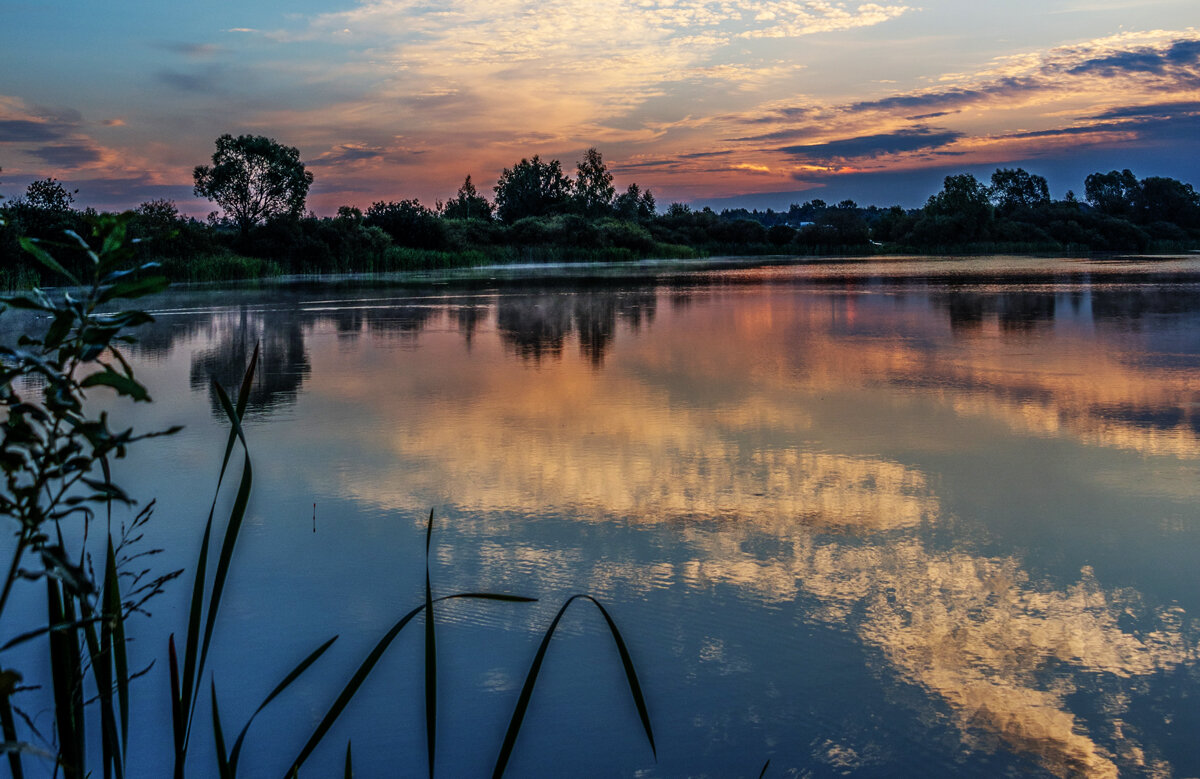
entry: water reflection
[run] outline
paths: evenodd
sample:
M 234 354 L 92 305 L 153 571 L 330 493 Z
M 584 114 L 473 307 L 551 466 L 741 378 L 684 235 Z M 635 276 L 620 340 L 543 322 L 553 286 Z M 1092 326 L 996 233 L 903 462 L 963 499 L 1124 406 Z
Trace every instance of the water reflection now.
M 1142 520 L 1195 507 L 1200 488 L 1195 480 L 1162 481 L 1162 468 L 1200 473 L 1200 299 L 1193 279 L 1172 288 L 1099 279 L 1026 283 L 824 282 L 743 275 L 698 283 L 417 294 L 179 314 L 153 348 L 169 351 L 172 339 L 191 356 L 193 389 L 200 390 L 208 373 L 232 384 L 254 342 L 262 341 L 265 369 L 251 404 L 262 410 L 305 401 L 341 415 L 315 416 L 307 445 L 294 446 L 286 478 L 361 505 L 415 514 L 438 504 L 452 516 L 486 516 L 468 566 L 488 588 L 503 589 L 513 575 L 560 576 L 598 594 L 680 588 L 693 600 L 683 624 L 706 612 L 702 594 L 727 586 L 750 608 L 797 609 L 799 620 L 853 633 L 882 677 L 922 692 L 930 718 L 950 721 L 969 751 L 1025 754 L 1054 776 L 1172 772 L 1154 732 L 1130 723 L 1137 684 L 1196 663 L 1195 625 L 1153 570 L 1172 544 L 1194 543 L 1195 527 L 1157 535 Z M 652 551 L 596 560 L 538 538 L 535 518 L 551 515 L 589 523 L 598 535 L 627 524 L 653 536 Z M 1114 536 L 1110 557 L 1124 557 L 1130 539 L 1151 548 L 1127 575 L 1097 550 L 1096 527 Z M 761 649 L 772 672 L 804 667 L 803 658 L 777 657 Z M 353 452 L 353 463 L 330 469 L 330 452 Z M 1071 503 L 1096 523 L 1071 524 Z M 1043 472 L 1062 483 L 1038 483 Z
M 614 339 L 618 321 L 626 323 L 634 333 L 645 323 L 648 327 L 653 323 L 657 305 L 657 295 L 654 290 L 626 291 L 601 290 L 582 293 L 565 293 L 561 291 L 550 291 L 534 296 L 506 295 L 501 297 L 497 306 L 497 326 L 503 342 L 520 358 L 537 363 L 545 359 L 561 357 L 564 341 L 572 332 L 577 333 L 580 351 L 596 366 L 602 365 L 606 351 Z
M 253 317 L 244 309 L 228 319 L 214 321 L 210 339 L 215 345 L 196 352 L 192 358 L 190 381 L 193 390 L 208 392 L 213 413 L 220 418 L 225 415 L 213 385 L 214 379 L 231 397 L 235 397 L 256 345 L 259 349 L 259 362 L 249 396 L 248 409 L 253 413 L 262 413 L 281 405 L 294 402 L 303 383 L 310 375 L 311 369 L 303 332 L 298 322 L 286 313 L 276 311 Z

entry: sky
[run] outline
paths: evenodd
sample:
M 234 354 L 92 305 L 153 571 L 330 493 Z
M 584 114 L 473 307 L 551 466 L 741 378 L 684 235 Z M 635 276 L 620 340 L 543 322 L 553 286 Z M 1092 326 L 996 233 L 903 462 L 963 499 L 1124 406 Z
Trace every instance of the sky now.
M 1200 186 L 1200 7 L 1196 0 L 524 0 L 221 0 L 181 3 L 144 0 L 0 1 L 0 196 L 17 197 L 30 181 L 53 176 L 77 191 L 77 205 L 120 210 L 157 197 L 172 199 L 184 213 L 203 215 L 215 206 L 192 195 L 192 168 L 209 161 L 221 133 L 265 135 L 297 148 L 315 178 L 307 205 L 320 215 L 381 200 L 418 198 L 427 205 L 452 197 L 466 175 L 488 196 L 502 169 L 533 155 L 560 160 L 570 173 L 589 147 L 599 148 L 622 190 L 632 182 L 651 189 L 659 203 L 779 209 L 812 199 L 917 207 L 951 174 L 970 172 L 985 180 L 995 168 L 1019 166 L 1048 178 L 1053 197 L 1082 192 L 1087 173 L 1130 167 L 1137 176 L 1171 176 Z

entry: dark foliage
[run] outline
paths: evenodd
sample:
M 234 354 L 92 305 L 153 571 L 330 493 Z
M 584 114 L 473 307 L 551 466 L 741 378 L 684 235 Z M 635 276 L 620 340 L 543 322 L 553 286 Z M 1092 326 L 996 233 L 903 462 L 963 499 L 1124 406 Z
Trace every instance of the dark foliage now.
M 197 166 L 193 171 L 195 195 L 215 201 L 244 234 L 253 226 L 267 220 L 286 215 L 295 217 L 303 213 L 306 196 L 313 177 L 300 160 L 298 150 L 262 136 L 241 135 L 236 138 L 226 133 L 217 139 L 211 166 Z
M 531 160 L 523 159 L 510 169 L 504 169 L 495 188 L 495 202 L 496 214 L 501 221 L 510 224 L 527 217 L 545 216 L 561 213 L 568 207 L 573 191 L 572 182 L 563 173 L 558 159 L 544 164 L 536 154 Z

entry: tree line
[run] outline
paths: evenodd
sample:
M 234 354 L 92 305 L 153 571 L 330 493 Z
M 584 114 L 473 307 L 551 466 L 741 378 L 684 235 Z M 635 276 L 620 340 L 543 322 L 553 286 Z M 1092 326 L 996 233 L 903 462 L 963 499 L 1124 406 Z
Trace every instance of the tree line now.
M 374 202 L 365 209 L 344 204 L 332 218 L 304 212 L 312 177 L 296 149 L 262 136 L 218 137 L 211 163 L 194 168 L 194 193 L 218 205 L 206 220 L 182 217 L 173 201 L 151 199 L 129 213 L 131 234 L 142 240 L 139 259 L 159 259 L 172 277 L 185 280 L 225 279 L 287 273 L 371 272 L 517 261 L 562 260 L 624 260 L 655 256 L 693 257 L 714 254 L 787 254 L 982 251 L 1027 251 L 1068 252 L 1178 250 L 1200 245 L 1200 196 L 1190 184 L 1166 177 L 1137 178 L 1130 170 L 1091 173 L 1085 180 L 1082 200 L 1070 191 L 1063 200 L 1052 200 L 1045 178 L 1021 169 L 997 169 L 986 184 L 970 174 L 950 175 L 920 209 L 862 207 L 849 199 L 833 205 L 814 199 L 784 211 L 695 208 L 675 202 L 660 211 L 652 192 L 634 183 L 619 193 L 600 151 L 589 148 L 570 176 L 558 159 L 525 158 L 503 170 L 488 199 L 468 176 L 453 197 L 428 207 L 416 199 Z M 18 249 L 17 235 L 53 239 L 69 228 L 83 235 L 95 211 L 74 209 L 75 193 L 50 177 L 30 184 L 24 194 L 0 205 L 0 283 L 10 286 L 35 283 L 37 274 Z

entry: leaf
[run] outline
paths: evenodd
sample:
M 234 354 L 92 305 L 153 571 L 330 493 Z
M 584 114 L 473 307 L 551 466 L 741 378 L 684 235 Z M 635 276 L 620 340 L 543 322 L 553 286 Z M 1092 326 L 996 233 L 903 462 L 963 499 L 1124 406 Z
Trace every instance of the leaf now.
M 121 374 L 109 369 L 88 375 L 80 383 L 80 387 L 108 386 L 116 390 L 120 395 L 132 397 L 136 401 L 150 401 L 150 397 L 145 387 L 132 378 Z
M 628 684 L 651 748 L 656 758 L 656 749 L 644 697 L 624 641 L 606 609 L 594 597 L 584 594 L 577 594 L 569 598 L 560 609 L 549 626 L 537 651 L 519 696 L 494 769 L 493 779 L 501 777 L 510 758 L 525 715 L 544 659 L 555 630 L 570 605 L 578 599 L 590 600 L 600 611 L 609 627 L 620 656 Z
M 211 681 L 211 706 L 215 747 L 218 764 L 218 775 L 223 779 L 228 779 L 232 776 L 226 751 L 219 713 L 219 708 L 215 686 L 215 681 Z
M 335 635 L 311 653 L 294 668 L 268 695 L 251 716 L 239 734 L 230 753 L 229 761 L 232 773 L 236 774 L 238 760 L 243 742 L 254 719 L 269 703 L 289 686 L 303 673 L 339 638 Z
M 296 774 L 305 760 L 309 757 L 340 715 L 394 639 L 413 618 L 424 610 L 427 606 L 421 605 L 409 612 L 388 630 L 356 670 L 291 765 L 288 775 Z M 460 593 L 434 599 L 434 603 L 455 599 L 467 598 L 513 602 L 532 602 L 537 599 L 502 594 L 480 593 Z
M 23 295 L 14 295 L 8 296 L 0 297 L 0 302 L 12 308 L 32 310 L 38 310 L 51 313 L 57 311 L 54 307 L 45 302 L 37 301 Z
M 13 779 L 24 779 L 23 769 L 19 752 L 22 745 L 18 743 L 10 696 L 13 689 L 21 679 L 20 675 L 12 670 L 0 671 L 0 676 L 3 680 L 0 684 L 0 731 L 3 735 L 5 745 L 14 745 L 14 748 L 7 749 L 7 759 Z
M 174 775 L 178 778 L 183 778 L 185 752 L 184 735 L 186 726 L 184 713 L 185 709 L 180 687 L 179 668 L 173 633 L 169 637 L 168 648 L 169 674 L 171 701 L 171 709 L 175 757 L 174 764 Z
M 126 224 L 124 220 L 116 219 L 111 223 L 111 228 L 104 237 L 101 250 L 101 255 L 107 255 L 119 250 L 125 245 L 126 233 Z
M 431 591 L 429 561 L 434 513 L 431 508 L 427 525 L 427 534 L 425 556 L 425 689 L 427 748 L 427 760 L 430 779 L 433 779 L 435 763 L 436 730 L 437 676 L 436 649 L 433 601 Z
M 127 650 L 118 574 L 112 540 L 110 535 L 106 556 L 106 590 L 110 596 L 106 603 L 109 618 L 113 624 L 112 645 L 122 740 L 120 755 L 127 757 L 129 729 L 129 676 Z
M 71 329 L 75 322 L 75 317 L 72 311 L 61 310 L 56 313 L 53 321 L 48 329 L 44 338 L 44 344 L 49 349 L 53 349 L 59 347 L 69 334 Z
M 422 605 L 411 610 L 386 632 L 352 676 L 333 703 L 291 765 L 290 772 L 298 772 L 299 768 L 317 746 L 348 704 L 396 636 L 414 617 L 426 608 Z
M 62 631 L 52 631 L 50 635 L 50 661 L 53 690 L 56 728 L 60 753 L 59 758 L 68 776 L 83 777 L 83 711 L 76 638 L 73 633 L 64 635 Z M 48 623 L 51 627 L 75 621 L 67 609 L 68 599 L 64 601 L 58 582 L 53 578 L 47 576 Z
M 90 594 L 94 592 L 94 587 L 84 570 L 67 559 L 66 555 L 61 546 L 44 546 L 41 551 L 42 560 L 45 571 L 49 576 L 62 582 L 67 592 L 81 594 Z M 62 618 L 56 622 L 50 622 L 51 626 L 62 623 Z
M 167 288 L 169 281 L 165 276 L 160 275 L 125 281 L 107 288 L 98 296 L 98 302 L 103 303 L 119 298 L 132 299 L 160 292 Z
M 195 682 L 202 674 L 207 652 L 207 636 L 204 643 L 204 650 L 198 651 L 201 618 L 204 607 L 203 591 L 211 533 L 217 501 L 235 443 L 240 439 L 246 452 L 246 463 L 249 468 L 249 454 L 240 425 L 247 406 L 259 355 L 259 347 L 257 343 L 244 376 L 229 433 L 216 487 L 207 520 L 193 588 L 185 650 L 182 708 L 187 712 L 186 725 L 179 746 L 181 753 L 185 755 L 192 714 L 195 706 Z M 209 636 L 218 601 L 214 602 L 210 597 L 209 609 Z M 225 545 L 231 544 L 227 528 Z M 243 482 L 247 478 L 244 471 Z
M 71 281 L 76 286 L 80 285 L 80 281 L 47 252 L 39 246 L 36 239 L 22 237 L 18 240 L 24 250 L 35 257 L 40 262 L 55 272 Z

